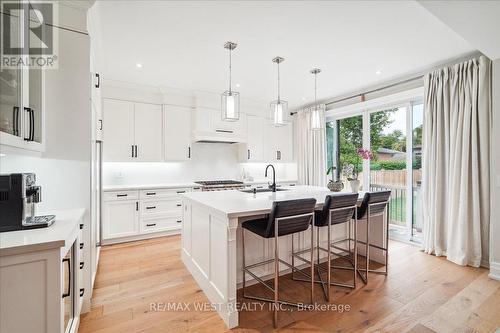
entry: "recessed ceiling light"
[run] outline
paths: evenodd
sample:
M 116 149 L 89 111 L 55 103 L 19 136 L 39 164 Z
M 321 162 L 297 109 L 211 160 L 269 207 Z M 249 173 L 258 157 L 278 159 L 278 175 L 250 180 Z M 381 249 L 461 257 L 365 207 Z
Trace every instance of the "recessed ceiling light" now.
M 236 87 L 239 88 L 240 86 L 240 84 L 238 83 L 236 83 Z
M 302 101 L 305 101 L 306 99 L 306 97 L 302 97 Z
M 375 74 L 380 75 L 382 72 L 380 69 L 376 71 Z
M 136 66 L 137 68 L 141 68 L 144 66 L 140 63 L 137 63 Z

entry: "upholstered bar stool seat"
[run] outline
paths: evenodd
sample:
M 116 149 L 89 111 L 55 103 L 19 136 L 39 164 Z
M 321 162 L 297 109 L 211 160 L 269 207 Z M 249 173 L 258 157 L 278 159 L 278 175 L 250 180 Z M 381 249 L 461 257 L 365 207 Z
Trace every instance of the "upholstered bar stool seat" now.
M 242 262 L 243 282 L 243 297 L 257 300 L 270 302 L 274 303 L 274 314 L 273 318 L 274 326 L 277 327 L 278 319 L 278 312 L 279 304 L 283 304 L 295 306 L 302 306 L 302 304 L 285 301 L 279 299 L 279 264 L 281 263 L 291 268 L 290 264 L 279 258 L 279 254 L 278 237 L 291 235 L 311 229 L 311 243 L 314 239 L 314 211 L 317 200 L 312 199 L 305 199 L 282 201 L 275 201 L 267 218 L 251 220 L 242 223 L 242 238 L 243 258 Z M 266 260 L 262 262 L 252 264 L 247 266 L 245 262 L 245 230 L 267 239 L 274 238 L 274 245 L 275 253 L 274 258 Z M 247 273 L 269 290 L 274 293 L 274 299 L 264 298 L 265 297 L 247 295 L 245 290 L 246 278 Z M 268 264 L 274 262 L 274 288 L 270 287 L 267 283 L 251 271 L 251 269 L 262 265 Z M 314 283 L 311 281 L 311 303 L 313 303 L 314 287 Z M 313 257 L 313 253 L 311 248 L 311 261 Z M 311 265 L 311 273 L 315 267 Z
M 304 281 L 314 280 L 322 285 L 325 297 L 329 302 L 330 298 L 330 285 L 345 287 L 355 288 L 356 262 L 356 236 L 354 236 L 354 258 L 351 258 L 351 220 L 357 209 L 358 194 L 338 194 L 326 196 L 323 208 L 315 211 L 314 225 L 319 228 L 317 234 L 316 246 L 315 250 L 317 255 L 316 266 L 317 273 L 319 280 L 312 278 L 313 274 L 306 279 L 295 278 L 295 258 L 308 264 L 312 264 L 311 262 L 301 256 L 308 251 L 308 249 L 295 252 L 292 237 L 292 277 L 297 280 Z M 331 269 L 338 267 L 331 265 L 332 254 L 338 257 L 345 259 L 350 263 L 351 267 L 340 267 L 343 269 L 352 269 L 353 273 L 353 280 L 352 284 L 331 281 Z M 349 232 L 348 237 L 343 240 L 348 243 L 347 249 L 336 246 L 331 242 L 331 226 L 344 224 L 347 223 Z M 320 251 L 327 253 L 327 266 L 326 264 L 327 282 L 323 281 L 321 273 L 320 258 Z M 320 247 L 320 229 L 326 229 L 327 237 L 327 248 Z M 349 254 L 347 255 L 332 251 L 333 248 Z M 356 235 L 356 224 L 354 224 L 354 235 Z M 300 270 L 296 271 L 304 275 Z

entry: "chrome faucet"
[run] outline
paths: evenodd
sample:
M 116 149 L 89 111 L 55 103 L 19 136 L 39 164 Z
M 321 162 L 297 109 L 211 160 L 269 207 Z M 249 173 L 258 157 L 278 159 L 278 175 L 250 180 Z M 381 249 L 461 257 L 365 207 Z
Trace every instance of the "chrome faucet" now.
M 273 165 L 271 164 L 270 164 L 266 166 L 265 173 L 265 177 L 267 177 L 268 168 L 271 167 L 273 172 L 273 180 L 272 184 L 269 184 L 269 189 L 272 189 L 272 192 L 276 192 L 276 188 L 275 173 L 275 169 Z

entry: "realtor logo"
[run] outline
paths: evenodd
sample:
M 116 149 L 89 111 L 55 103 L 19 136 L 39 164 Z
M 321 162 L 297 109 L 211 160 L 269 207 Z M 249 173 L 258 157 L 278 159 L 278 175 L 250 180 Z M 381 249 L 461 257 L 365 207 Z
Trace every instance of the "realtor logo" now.
M 1 67 L 16 67 L 21 66 L 54 68 L 57 57 L 55 54 L 56 46 L 56 30 L 54 26 L 56 16 L 55 10 L 58 3 L 45 1 L 28 1 L 2 1 L 1 10 Z

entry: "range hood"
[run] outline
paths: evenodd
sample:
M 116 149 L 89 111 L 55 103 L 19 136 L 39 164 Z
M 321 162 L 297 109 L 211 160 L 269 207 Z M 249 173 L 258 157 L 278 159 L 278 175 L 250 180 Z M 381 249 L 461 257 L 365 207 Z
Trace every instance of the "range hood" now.
M 222 143 L 226 144 L 245 143 L 247 138 L 236 134 L 231 130 L 218 130 L 208 131 L 194 130 L 193 133 L 193 142 L 200 143 Z

